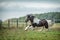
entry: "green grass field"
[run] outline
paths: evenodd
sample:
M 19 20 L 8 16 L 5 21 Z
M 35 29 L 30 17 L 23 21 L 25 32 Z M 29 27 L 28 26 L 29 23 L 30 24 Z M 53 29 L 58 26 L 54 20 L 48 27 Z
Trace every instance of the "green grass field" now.
M 60 23 L 55 23 L 52 28 L 48 31 L 41 31 L 41 32 L 34 30 L 33 32 L 32 30 L 24 31 L 24 27 L 14 28 L 7 29 L 9 28 L 1 29 L 0 32 L 0 40 L 60 40 Z

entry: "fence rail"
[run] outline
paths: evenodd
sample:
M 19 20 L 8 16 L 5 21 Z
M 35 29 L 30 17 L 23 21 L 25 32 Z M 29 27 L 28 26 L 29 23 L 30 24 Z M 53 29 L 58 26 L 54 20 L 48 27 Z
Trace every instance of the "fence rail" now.
M 5 21 L 7 22 L 2 22 L 1 26 L 2 25 L 4 27 L 8 27 L 8 28 L 12 27 L 16 27 L 16 28 L 20 27 L 24 27 L 26 24 L 25 22 L 21 22 L 21 21 L 17 19 L 18 20 L 12 20 L 14 21 L 10 20 Z
M 18 20 L 7 20 L 6 22 L 2 22 L 2 20 L 0 20 L 0 29 L 3 25 L 3 27 L 8 27 L 8 28 L 12 27 L 16 27 L 17 28 L 26 26 L 26 24 L 23 20 L 21 23 L 21 21 L 17 19 Z M 54 19 L 53 21 L 56 23 L 60 23 L 60 19 Z

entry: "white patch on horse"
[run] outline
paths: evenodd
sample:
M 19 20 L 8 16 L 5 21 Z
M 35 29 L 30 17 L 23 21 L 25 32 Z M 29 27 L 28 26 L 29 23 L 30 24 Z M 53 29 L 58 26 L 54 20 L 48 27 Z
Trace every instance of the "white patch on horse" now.
M 38 18 L 34 18 L 34 21 L 32 22 L 39 24 L 39 20 L 40 21 Z

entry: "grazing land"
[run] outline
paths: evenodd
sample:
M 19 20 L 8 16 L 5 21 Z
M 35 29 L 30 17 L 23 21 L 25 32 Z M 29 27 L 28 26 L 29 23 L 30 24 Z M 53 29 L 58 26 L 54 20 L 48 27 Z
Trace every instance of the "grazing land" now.
M 60 40 L 60 23 L 55 23 L 50 29 L 49 31 L 40 31 L 42 32 L 34 30 L 32 31 L 33 30 L 24 31 L 25 26 L 24 28 L 22 24 L 21 27 L 16 28 L 12 27 L 9 29 L 10 28 L 1 29 L 0 32 L 0 40 Z

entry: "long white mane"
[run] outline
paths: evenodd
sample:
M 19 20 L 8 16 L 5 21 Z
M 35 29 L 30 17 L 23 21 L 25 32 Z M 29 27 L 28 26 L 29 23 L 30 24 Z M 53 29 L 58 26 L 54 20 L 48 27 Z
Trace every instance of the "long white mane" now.
M 40 19 L 36 18 L 34 18 L 33 23 L 35 23 L 39 24 Z

